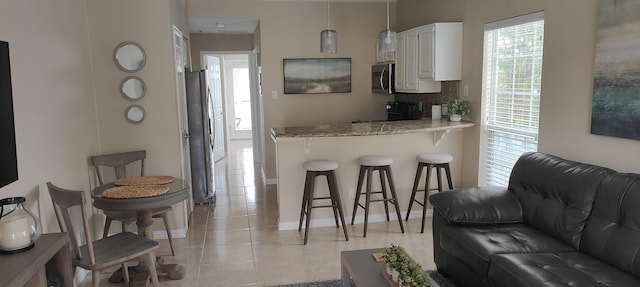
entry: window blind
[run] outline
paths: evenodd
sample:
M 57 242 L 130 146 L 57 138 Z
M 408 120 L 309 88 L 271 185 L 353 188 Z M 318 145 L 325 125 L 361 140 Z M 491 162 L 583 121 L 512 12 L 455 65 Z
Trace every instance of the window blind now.
M 485 150 L 483 151 L 481 173 L 481 182 L 486 185 L 507 186 L 509 177 L 513 166 L 522 153 L 537 150 L 537 146 L 544 34 L 544 16 L 542 12 L 527 15 L 487 24 L 485 27 L 483 76 L 484 132 L 483 138 Z

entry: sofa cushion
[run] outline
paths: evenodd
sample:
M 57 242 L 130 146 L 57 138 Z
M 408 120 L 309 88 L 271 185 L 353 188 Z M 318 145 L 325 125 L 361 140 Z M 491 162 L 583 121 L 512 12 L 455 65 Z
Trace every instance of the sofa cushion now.
M 570 161 L 551 155 L 540 153 L 526 153 L 521 156 L 512 170 L 509 187 L 519 198 L 523 211 L 523 222 L 567 243 L 578 249 L 582 231 L 592 208 L 594 199 L 601 180 L 608 174 L 615 172 L 607 168 Z
M 606 177 L 602 182 L 601 189 L 597 195 L 592 213 L 587 221 L 580 246 L 580 250 L 636 276 L 640 277 L 640 174 L 615 174 Z
M 443 250 L 451 256 L 455 257 L 468 264 L 470 268 L 478 274 L 483 275 L 487 273 L 491 256 L 495 254 L 510 253 L 546 252 L 565 251 L 574 251 L 572 247 L 537 230 L 522 224 L 500 224 L 491 226 L 446 226 L 442 227 L 439 243 Z
M 640 286 L 640 280 L 633 276 L 594 258 L 579 252 L 557 252 L 553 253 L 519 254 L 503 254 L 492 256 L 489 270 L 488 279 L 492 286 L 504 287 L 519 286 L 562 286 L 599 287 L 608 286 L 625 287 Z

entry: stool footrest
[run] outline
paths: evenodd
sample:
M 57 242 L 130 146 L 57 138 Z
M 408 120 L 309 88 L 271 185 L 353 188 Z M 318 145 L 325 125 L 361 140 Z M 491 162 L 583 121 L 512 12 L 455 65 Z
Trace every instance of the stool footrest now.
M 439 189 L 437 188 L 430 188 L 429 191 L 439 191 Z M 426 190 L 422 189 L 417 189 L 416 192 L 423 192 Z
M 388 199 L 371 199 L 370 202 L 382 202 L 386 201 L 391 202 L 395 202 L 395 199 L 391 198 L 386 198 Z
M 382 199 L 374 200 L 373 199 L 369 201 L 370 203 L 373 202 L 382 202 L 387 201 L 393 203 L 397 202 L 394 200 L 396 199 L 390 198 L 386 199 Z M 358 206 L 364 209 L 367 208 L 364 205 L 358 202 L 357 205 Z
M 382 191 L 372 191 L 371 194 L 381 194 L 385 192 Z M 361 195 L 366 195 L 366 191 L 362 191 L 358 193 Z
M 322 208 L 333 207 L 337 207 L 334 205 L 319 205 L 317 206 L 311 206 L 311 208 Z
M 421 202 L 417 200 L 412 200 L 416 203 L 419 204 L 419 205 L 424 207 L 425 206 L 424 203 Z

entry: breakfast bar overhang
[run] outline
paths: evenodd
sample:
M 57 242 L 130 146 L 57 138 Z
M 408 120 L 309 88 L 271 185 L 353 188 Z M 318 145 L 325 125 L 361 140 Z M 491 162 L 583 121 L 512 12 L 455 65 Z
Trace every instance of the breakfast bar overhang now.
M 430 152 L 445 152 L 454 156 L 451 168 L 454 186 L 460 182 L 463 135 L 462 129 L 474 127 L 475 123 L 468 121 L 452 122 L 447 119 L 427 120 L 367 122 L 297 127 L 271 128 L 271 135 L 276 147 L 276 159 L 279 218 L 279 230 L 297 229 L 299 218 L 305 178 L 305 171 L 302 167 L 304 161 L 322 159 L 338 161 L 340 167 L 335 171 L 347 223 L 350 222 L 356 190 L 359 166 L 357 158 L 364 155 L 382 154 L 394 157 L 394 161 L 391 166 L 401 211 L 406 214 L 417 165 L 416 156 L 421 153 Z M 314 211 L 311 223 L 312 227 L 336 225 L 330 208 Z M 372 207 L 369 217 L 369 222 L 386 220 L 384 209 L 381 204 Z M 316 184 L 316 194 L 328 194 L 327 186 L 321 178 Z M 363 222 L 363 217 L 360 213 L 355 220 L 356 224 Z M 421 212 L 413 212 L 411 217 L 421 217 Z M 380 186 L 374 185 L 374 189 L 379 190 Z

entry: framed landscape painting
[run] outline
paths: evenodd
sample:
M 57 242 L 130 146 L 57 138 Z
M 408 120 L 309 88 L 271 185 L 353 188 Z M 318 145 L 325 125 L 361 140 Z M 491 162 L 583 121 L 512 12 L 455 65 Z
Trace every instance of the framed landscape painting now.
M 595 65 L 592 110 L 591 133 L 601 135 L 634 139 L 640 139 L 640 1 L 634 0 L 598 0 L 598 12 L 596 38 Z
M 283 59 L 284 89 L 284 94 L 315 94 L 338 93 L 351 93 L 351 58 L 313 58 L 311 59 Z

